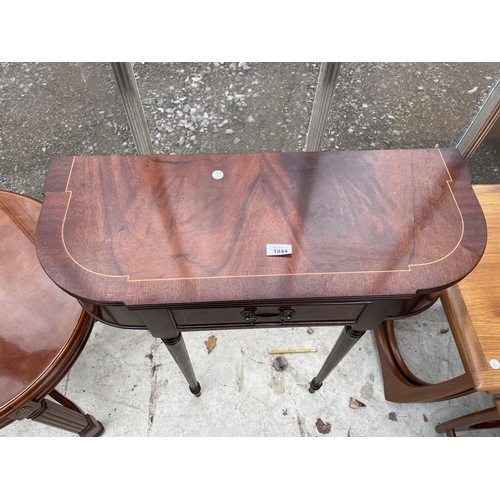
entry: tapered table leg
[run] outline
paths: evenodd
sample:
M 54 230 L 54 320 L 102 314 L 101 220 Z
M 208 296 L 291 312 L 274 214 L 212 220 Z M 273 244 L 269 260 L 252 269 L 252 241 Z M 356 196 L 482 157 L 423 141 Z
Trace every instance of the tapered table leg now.
M 315 376 L 310 383 L 309 393 L 313 393 L 321 388 L 325 379 L 365 333 L 365 331 L 359 331 L 355 330 L 349 326 L 345 326 L 342 331 L 333 348 L 316 377 Z
M 177 337 L 171 338 L 163 338 L 161 339 L 166 346 L 175 361 L 188 382 L 190 390 L 197 398 L 201 395 L 201 387 L 198 381 L 197 381 L 185 343 L 181 333 L 179 333 Z
M 196 378 L 182 334 L 174 329 L 172 322 L 167 311 L 162 309 L 153 309 L 140 311 L 141 316 L 148 329 L 153 336 L 161 339 L 168 349 L 173 358 L 188 382 L 190 390 L 198 398 L 201 394 L 201 387 Z

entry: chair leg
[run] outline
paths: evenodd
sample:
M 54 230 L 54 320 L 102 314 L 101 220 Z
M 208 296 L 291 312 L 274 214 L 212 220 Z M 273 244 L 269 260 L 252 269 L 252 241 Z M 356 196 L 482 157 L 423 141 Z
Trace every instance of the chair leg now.
M 445 433 L 449 437 L 456 437 L 456 431 L 462 431 L 495 428 L 500 428 L 500 399 L 495 401 L 497 407 L 494 407 L 462 416 L 442 423 L 436 426 L 435 430 L 439 433 Z
M 416 377 L 404 362 L 398 347 L 395 335 L 393 321 L 385 321 L 374 330 L 383 374 L 385 399 L 388 401 L 402 403 L 418 403 L 444 401 L 467 395 L 475 392 L 472 377 L 467 373 L 446 381 L 434 384 L 425 382 Z

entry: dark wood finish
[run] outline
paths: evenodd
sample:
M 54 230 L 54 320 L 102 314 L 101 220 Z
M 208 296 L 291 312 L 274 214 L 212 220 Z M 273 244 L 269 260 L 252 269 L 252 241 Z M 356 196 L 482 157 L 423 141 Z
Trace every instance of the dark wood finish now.
M 62 401 L 69 401 L 53 389 L 70 369 L 84 347 L 95 320 L 81 309 L 77 301 L 65 293 L 50 280 L 41 268 L 36 255 L 34 243 L 35 229 L 41 206 L 40 202 L 18 194 L 0 191 L 0 301 L 3 311 L 0 327 L 0 428 L 18 419 L 29 417 L 28 407 L 39 404 L 49 393 Z M 72 403 L 71 412 L 82 411 Z
M 409 370 L 399 351 L 395 335 L 393 322 L 387 321 L 380 325 L 375 331 L 383 375 L 386 400 L 397 402 L 428 402 L 457 398 L 476 391 L 481 391 L 495 394 L 500 392 L 500 371 L 489 364 L 492 359 L 500 360 L 500 275 L 500 185 L 479 185 L 473 187 L 481 205 L 486 219 L 488 234 L 488 239 L 484 255 L 476 268 L 464 280 L 442 292 L 441 300 L 463 364 L 465 373 L 459 377 L 436 384 L 429 384 L 419 379 Z M 458 422 L 453 421 L 452 425 L 462 426 L 462 420 Z
M 229 324 L 241 324 L 250 322 L 255 325 L 277 325 L 281 326 L 288 321 L 308 325 L 312 323 L 320 323 L 324 321 L 337 321 L 342 324 L 355 323 L 363 311 L 370 302 L 352 303 L 307 305 L 300 305 L 289 307 L 262 306 L 258 308 L 239 308 L 181 309 L 173 309 L 173 318 L 178 327 L 184 330 L 202 326 L 208 328 L 212 325 Z M 253 316 L 247 319 L 246 311 L 252 312 Z
M 417 403 L 442 401 L 471 394 L 475 391 L 472 378 L 468 372 L 452 379 L 436 384 L 425 382 L 414 375 L 407 366 L 400 352 L 395 335 L 393 321 L 385 321 L 374 330 L 382 369 L 385 399 L 389 401 L 403 403 Z
M 49 426 L 76 433 L 81 437 L 98 437 L 102 435 L 104 431 L 103 425 L 90 415 L 86 415 L 81 412 L 74 410 L 45 399 L 42 399 L 39 404 L 39 408 L 32 414 L 27 417 L 32 420 Z
M 485 247 L 485 226 L 480 208 L 470 186 L 470 178 L 457 150 L 427 150 L 219 155 L 54 158 L 44 188 L 45 200 L 37 233 L 37 251 L 43 267 L 56 283 L 74 296 L 92 303 L 144 306 L 286 299 L 300 300 L 315 298 L 413 295 L 420 291 L 442 289 L 459 280 L 475 267 Z M 293 255 L 284 257 L 265 257 L 266 243 L 292 243 Z M 223 179 L 211 178 L 214 170 L 224 171 Z
M 365 331 L 358 331 L 353 329 L 349 326 L 345 326 L 335 344 L 333 348 L 317 375 L 312 380 L 310 383 L 309 393 L 313 393 L 321 388 L 323 382 L 327 377 L 344 357 L 361 338 L 365 333 Z
M 471 179 L 457 150 L 419 150 L 215 155 L 107 157 L 59 157 L 52 160 L 44 189 L 45 199 L 36 234 L 36 246 L 41 265 L 58 286 L 77 298 L 88 312 L 105 323 L 128 328 L 148 328 L 156 337 L 172 339 L 181 331 L 309 325 L 348 325 L 357 332 L 374 328 L 385 319 L 402 318 L 431 306 L 441 291 L 464 277 L 476 266 L 484 249 L 486 235 L 483 215 L 470 185 Z M 292 244 L 292 256 L 266 257 L 268 243 Z M 211 176 L 217 169 L 225 174 L 220 180 Z M 161 311 L 145 317 L 144 311 Z
M 500 428 L 500 399 L 496 399 L 494 407 L 469 414 L 444 422 L 436 426 L 436 432 L 441 433 L 445 433 L 449 437 L 456 437 L 456 432 L 496 428 Z
M 83 413 L 83 411 L 77 405 L 60 393 L 55 389 L 53 389 L 49 394 L 50 397 L 63 406 L 64 406 L 77 412 Z
M 180 332 L 177 337 L 170 339 L 162 338 L 162 340 L 188 382 L 190 390 L 195 396 L 199 397 L 201 394 L 201 387 L 196 378 L 187 350 L 184 340 Z

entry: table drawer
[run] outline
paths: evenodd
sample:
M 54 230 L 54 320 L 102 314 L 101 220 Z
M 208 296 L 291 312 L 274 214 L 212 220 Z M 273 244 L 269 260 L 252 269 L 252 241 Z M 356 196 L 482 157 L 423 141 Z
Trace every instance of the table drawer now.
M 173 310 L 172 313 L 178 328 L 191 328 L 203 326 L 235 325 L 284 324 L 290 325 L 308 323 L 328 323 L 337 322 L 345 324 L 355 323 L 369 302 L 344 303 L 290 306 L 286 305 L 276 306 L 257 306 L 224 308 L 192 309 Z

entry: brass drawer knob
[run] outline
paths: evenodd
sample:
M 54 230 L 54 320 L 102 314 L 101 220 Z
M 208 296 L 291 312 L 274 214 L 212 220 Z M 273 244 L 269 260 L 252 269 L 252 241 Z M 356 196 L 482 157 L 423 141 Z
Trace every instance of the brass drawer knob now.
M 284 322 L 292 320 L 292 318 L 295 312 L 293 309 L 284 309 L 286 310 L 281 310 L 281 315 L 280 319 Z
M 253 311 L 245 310 L 243 310 L 240 314 L 242 315 L 245 321 L 245 322 L 252 323 L 256 321 L 257 319 Z

